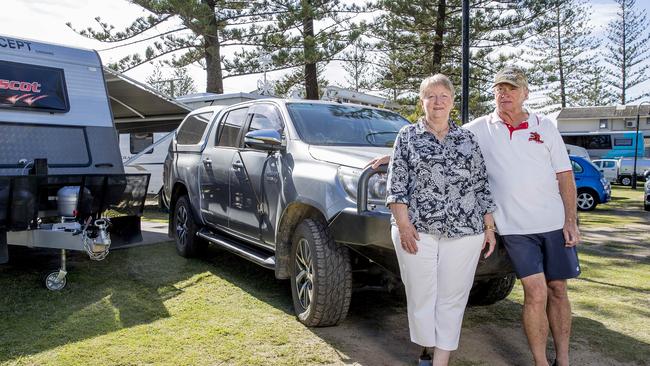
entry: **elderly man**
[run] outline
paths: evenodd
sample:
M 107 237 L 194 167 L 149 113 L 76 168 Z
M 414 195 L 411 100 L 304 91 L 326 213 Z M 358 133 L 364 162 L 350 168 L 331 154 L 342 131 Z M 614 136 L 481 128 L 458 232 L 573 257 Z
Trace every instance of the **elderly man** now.
M 524 291 L 523 325 L 536 366 L 547 366 L 546 347 L 549 324 L 553 338 L 556 354 L 554 365 L 569 366 L 568 348 L 571 325 L 571 310 L 567 292 L 567 279 L 577 277 L 580 273 L 576 248 L 580 236 L 576 221 L 576 191 L 572 168 L 565 146 L 558 131 L 551 121 L 544 117 L 524 109 L 523 104 L 529 93 L 527 79 L 523 71 L 517 68 L 507 67 L 496 74 L 494 82 L 496 109 L 493 113 L 479 118 L 464 126 L 475 134 L 485 159 L 489 182 L 497 208 L 494 213 L 497 229 L 502 238 Z

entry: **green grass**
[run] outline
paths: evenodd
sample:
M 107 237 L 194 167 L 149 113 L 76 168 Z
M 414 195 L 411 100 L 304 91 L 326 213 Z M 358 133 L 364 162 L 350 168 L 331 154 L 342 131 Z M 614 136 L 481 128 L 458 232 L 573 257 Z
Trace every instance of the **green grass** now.
M 650 212 L 643 210 L 643 185 L 639 184 L 637 190 L 633 190 L 629 187 L 620 186 L 616 185 L 612 186 L 612 199 L 607 203 L 598 205 L 594 211 L 584 212 L 579 212 L 580 223 L 582 227 L 590 228 L 599 227 L 618 227 L 630 224 L 641 224 L 650 222 Z
M 0 270 L 0 285 L 3 295 L 0 300 L 0 364 L 36 365 L 181 364 L 206 365 L 222 364 L 247 365 L 299 365 L 328 363 L 338 358 L 334 349 L 296 321 L 291 310 L 290 295 L 286 281 L 276 281 L 271 272 L 219 251 L 212 252 L 206 260 L 187 260 L 176 255 L 172 244 L 168 242 L 151 246 L 113 252 L 105 262 L 90 262 L 79 256 L 73 257 L 69 270 L 68 287 L 60 293 L 49 292 L 39 287 L 38 267 L 47 266 L 46 262 L 36 266 L 27 252 L 16 256 L 18 263 Z
M 58 294 L 40 287 L 40 275 L 44 269 L 57 267 L 56 256 L 22 248 L 12 252 L 12 264 L 0 268 L 0 365 L 313 365 L 350 364 L 363 358 L 366 351 L 353 349 L 354 341 L 342 344 L 340 335 L 332 336 L 332 329 L 307 329 L 294 318 L 288 282 L 274 279 L 273 273 L 213 247 L 203 259 L 184 259 L 177 255 L 171 241 L 154 245 L 114 251 L 103 262 L 92 262 L 80 253 L 70 255 L 68 287 Z M 650 270 L 648 218 L 638 202 L 639 191 L 616 187 L 612 204 L 600 205 L 595 211 L 580 214 L 585 242 L 580 246 L 583 275 L 569 283 L 573 314 L 572 349 L 591 349 L 620 361 L 647 366 L 650 355 Z M 396 331 L 384 320 L 406 312 L 403 300 L 379 293 L 354 295 L 348 327 L 362 327 L 361 336 L 378 337 Z M 519 329 L 523 291 L 518 283 L 509 298 L 492 306 L 468 308 L 465 318 L 464 330 L 485 326 Z M 454 355 L 453 366 L 489 365 L 459 353 Z M 148 205 L 144 216 L 165 222 L 167 216 Z M 404 334 L 404 340 L 387 341 L 397 350 L 411 346 Z M 640 233 L 633 232 L 630 223 L 645 224 Z

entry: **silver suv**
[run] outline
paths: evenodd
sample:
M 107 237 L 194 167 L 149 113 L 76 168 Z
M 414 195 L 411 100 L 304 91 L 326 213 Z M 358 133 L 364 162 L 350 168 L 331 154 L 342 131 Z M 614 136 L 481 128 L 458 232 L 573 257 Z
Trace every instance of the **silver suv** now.
M 371 284 L 390 287 L 398 284 L 399 269 L 390 236 L 390 213 L 385 206 L 386 183 L 385 168 L 378 172 L 364 166 L 375 156 L 389 154 L 398 130 L 409 122 L 396 113 L 380 109 L 357 105 L 314 101 L 265 99 L 235 105 L 219 110 L 209 107 L 192 112 L 181 125 L 171 144 L 163 173 L 165 195 L 170 198 L 170 236 L 175 239 L 178 253 L 183 256 L 198 255 L 207 243 L 212 243 L 274 271 L 278 279 L 290 279 L 295 310 L 300 321 L 309 326 L 335 325 L 345 318 L 353 287 Z M 487 304 L 505 298 L 512 288 L 514 277 L 505 250 L 501 246 L 494 255 L 480 262 L 471 302 Z

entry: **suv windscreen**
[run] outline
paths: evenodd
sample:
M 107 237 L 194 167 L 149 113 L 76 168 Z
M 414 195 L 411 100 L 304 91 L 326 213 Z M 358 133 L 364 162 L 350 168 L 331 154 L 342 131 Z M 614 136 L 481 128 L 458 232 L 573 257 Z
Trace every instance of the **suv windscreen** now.
M 287 103 L 287 108 L 297 131 L 303 141 L 309 144 L 318 145 L 376 146 L 392 147 L 398 132 L 401 128 L 410 123 L 405 119 L 396 113 L 360 106 L 323 104 L 312 103 Z

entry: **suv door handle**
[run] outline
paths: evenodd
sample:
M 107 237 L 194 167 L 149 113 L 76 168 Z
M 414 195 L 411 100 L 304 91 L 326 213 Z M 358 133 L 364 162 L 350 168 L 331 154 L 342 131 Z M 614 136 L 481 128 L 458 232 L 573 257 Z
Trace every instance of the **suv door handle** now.
M 235 168 L 240 168 L 240 169 L 244 167 L 242 163 L 240 162 L 242 161 L 235 161 L 237 162 L 233 162 L 232 165 Z
M 212 164 L 212 160 L 210 158 L 206 157 L 207 158 L 203 158 L 202 162 L 204 162 L 202 163 L 206 165 L 210 165 Z

